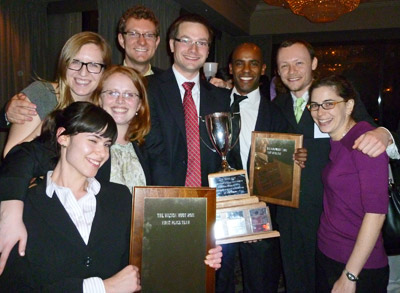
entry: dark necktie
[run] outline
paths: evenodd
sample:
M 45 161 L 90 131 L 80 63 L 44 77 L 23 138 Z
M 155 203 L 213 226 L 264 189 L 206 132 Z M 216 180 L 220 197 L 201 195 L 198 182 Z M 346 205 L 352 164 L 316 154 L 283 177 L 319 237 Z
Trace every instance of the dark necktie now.
M 233 114 L 232 127 L 232 143 L 234 143 L 238 137 L 239 135 L 239 129 L 240 109 L 239 105 L 243 100 L 248 98 L 247 96 L 243 96 L 236 94 L 234 94 L 234 100 L 231 106 L 231 113 Z M 232 150 L 232 154 L 235 161 L 235 165 L 237 169 L 241 169 L 243 168 L 240 154 L 240 142 L 238 141 L 236 145 Z
M 196 83 L 193 82 L 186 82 L 182 84 L 185 91 L 183 102 L 184 113 L 185 117 L 185 122 L 187 145 L 188 160 L 187 161 L 187 171 L 186 175 L 185 186 L 200 187 L 201 185 L 201 171 L 200 148 L 200 137 L 199 132 L 198 117 L 196 107 L 192 95 L 192 89 Z

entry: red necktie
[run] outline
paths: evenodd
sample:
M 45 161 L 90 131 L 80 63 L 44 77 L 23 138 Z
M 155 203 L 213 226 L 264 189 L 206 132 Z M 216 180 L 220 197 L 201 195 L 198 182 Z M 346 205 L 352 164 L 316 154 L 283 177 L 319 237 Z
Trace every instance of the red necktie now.
M 186 82 L 182 84 L 185 91 L 183 102 L 184 113 L 185 117 L 185 122 L 187 145 L 188 160 L 187 161 L 187 170 L 186 177 L 185 186 L 200 187 L 201 185 L 201 171 L 200 148 L 200 139 L 199 132 L 198 117 L 196 107 L 192 95 L 192 89 L 196 83 L 193 82 Z

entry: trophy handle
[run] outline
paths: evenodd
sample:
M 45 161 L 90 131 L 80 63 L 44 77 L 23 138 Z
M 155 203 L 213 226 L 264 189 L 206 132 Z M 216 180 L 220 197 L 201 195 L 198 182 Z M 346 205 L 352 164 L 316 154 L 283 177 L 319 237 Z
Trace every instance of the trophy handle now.
M 200 139 L 205 146 L 211 151 L 215 153 L 217 152 L 214 148 L 209 146 L 203 139 L 201 136 L 200 134 L 200 137 L 199 135 Z M 197 117 L 199 118 L 199 121 L 205 123 L 205 118 L 204 120 L 202 116 Z

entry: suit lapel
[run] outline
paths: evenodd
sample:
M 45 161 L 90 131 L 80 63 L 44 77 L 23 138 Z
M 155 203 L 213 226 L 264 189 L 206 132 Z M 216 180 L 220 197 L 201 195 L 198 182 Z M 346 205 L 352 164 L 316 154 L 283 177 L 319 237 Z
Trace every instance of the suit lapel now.
M 175 77 L 171 67 L 169 70 L 161 74 L 160 77 L 161 80 L 160 89 L 162 89 L 162 93 L 163 97 L 162 96 L 163 103 L 169 111 L 168 113 L 162 113 L 165 115 L 171 115 L 174 119 L 186 141 L 186 134 L 184 113 L 180 91 Z
M 33 194 L 29 194 L 28 198 L 33 209 L 35 209 L 37 214 L 39 214 L 49 227 L 61 236 L 72 245 L 80 247 L 83 245 L 86 246 L 82 238 L 74 224 L 66 211 L 59 200 L 56 194 L 54 193 L 52 198 L 49 198 L 46 194 L 46 180 L 40 183 Z

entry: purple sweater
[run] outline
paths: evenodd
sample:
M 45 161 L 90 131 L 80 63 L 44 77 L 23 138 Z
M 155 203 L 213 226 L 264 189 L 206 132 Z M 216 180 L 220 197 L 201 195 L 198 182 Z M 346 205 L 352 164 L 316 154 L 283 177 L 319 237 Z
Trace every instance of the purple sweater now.
M 365 213 L 387 214 L 388 208 L 388 158 L 385 152 L 376 158 L 371 158 L 359 151 L 351 149 L 355 140 L 364 133 L 374 128 L 366 122 L 359 122 L 339 141 L 331 141 L 330 161 L 323 171 L 322 177 L 324 185 L 323 211 L 318 232 L 318 248 L 328 257 L 342 263 L 347 263 L 355 244 Z M 366 263 L 363 268 L 381 268 L 386 266 L 388 262 L 383 245 L 382 235 L 380 235 Z

